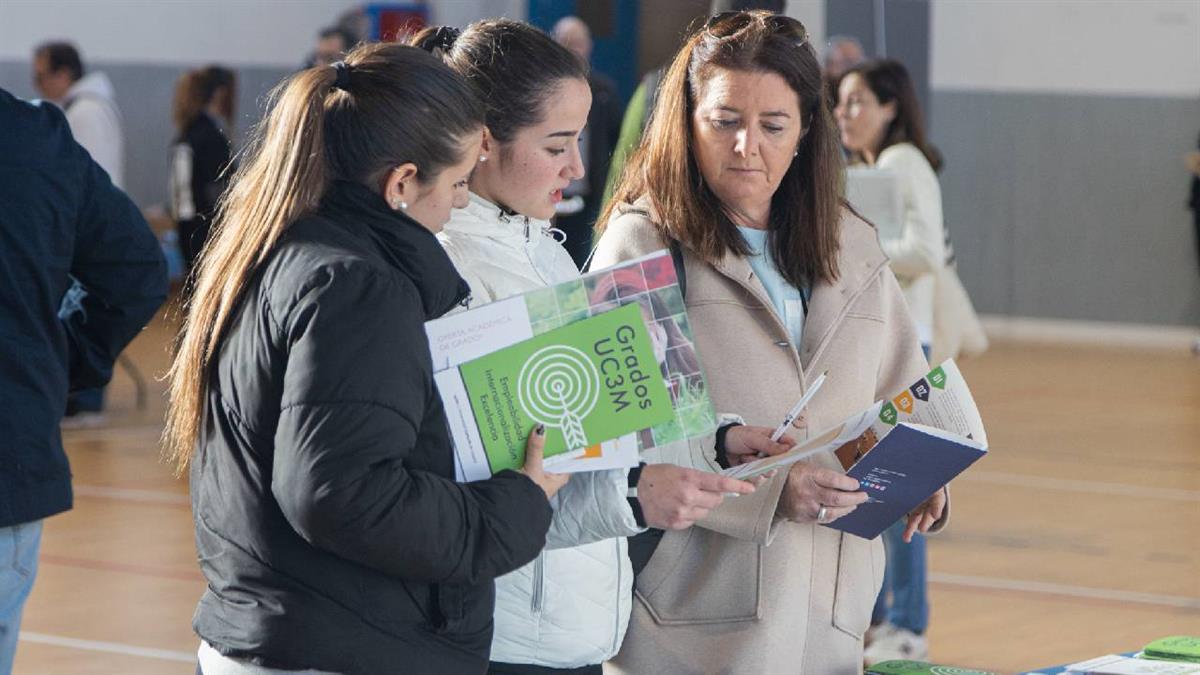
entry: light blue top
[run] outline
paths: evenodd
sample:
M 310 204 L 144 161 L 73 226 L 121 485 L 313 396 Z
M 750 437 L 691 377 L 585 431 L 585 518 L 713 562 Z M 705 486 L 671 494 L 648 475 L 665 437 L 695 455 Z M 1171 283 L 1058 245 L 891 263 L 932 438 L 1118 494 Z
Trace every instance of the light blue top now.
M 793 345 L 798 349 L 802 339 L 805 316 L 805 297 L 800 290 L 789 283 L 780 273 L 767 249 L 767 231 L 739 226 L 738 230 L 752 251 L 747 260 L 764 287 L 777 313 L 787 328 Z

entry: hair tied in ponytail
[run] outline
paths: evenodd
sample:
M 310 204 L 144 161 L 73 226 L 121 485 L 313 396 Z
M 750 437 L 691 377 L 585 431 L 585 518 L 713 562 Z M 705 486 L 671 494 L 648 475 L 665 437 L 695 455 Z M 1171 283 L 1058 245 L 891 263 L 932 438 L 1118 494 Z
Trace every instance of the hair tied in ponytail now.
M 343 61 L 339 61 L 330 65 L 335 70 L 335 80 L 332 86 L 337 89 L 349 92 L 350 78 L 350 66 Z
M 450 51 L 463 31 L 453 26 L 440 25 L 426 27 L 410 38 L 408 44 L 422 49 L 439 58 L 444 58 Z
M 429 49 L 440 49 L 444 52 L 448 52 L 451 48 L 461 33 L 461 30 L 455 27 L 442 25 L 438 27 L 435 31 L 430 42 Z

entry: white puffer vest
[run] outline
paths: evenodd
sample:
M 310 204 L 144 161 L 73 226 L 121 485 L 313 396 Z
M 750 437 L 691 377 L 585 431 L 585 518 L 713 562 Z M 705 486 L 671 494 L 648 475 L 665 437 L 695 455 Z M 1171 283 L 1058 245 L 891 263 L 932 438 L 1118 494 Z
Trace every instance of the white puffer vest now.
M 622 470 L 576 473 L 551 502 L 555 510 L 545 549 L 532 563 L 496 580 L 495 629 L 490 660 L 506 663 L 531 664 L 556 668 L 573 668 L 602 663 L 618 653 L 631 613 L 633 576 L 624 538 L 640 532 L 627 501 L 627 472 Z M 450 221 L 438 237 L 455 265 L 471 287 L 471 307 L 578 277 L 579 272 L 547 222 L 504 213 L 499 207 L 472 193 L 467 208 L 454 210 Z

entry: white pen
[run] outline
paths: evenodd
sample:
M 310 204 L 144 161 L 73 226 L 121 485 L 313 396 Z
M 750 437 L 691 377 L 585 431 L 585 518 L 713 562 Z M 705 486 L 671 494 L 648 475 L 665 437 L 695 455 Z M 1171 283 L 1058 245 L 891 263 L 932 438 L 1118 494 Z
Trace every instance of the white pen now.
M 771 435 L 771 441 L 776 442 L 781 438 L 794 421 L 808 404 L 823 384 L 828 374 L 828 369 L 817 377 L 802 397 L 789 412 L 781 424 Z

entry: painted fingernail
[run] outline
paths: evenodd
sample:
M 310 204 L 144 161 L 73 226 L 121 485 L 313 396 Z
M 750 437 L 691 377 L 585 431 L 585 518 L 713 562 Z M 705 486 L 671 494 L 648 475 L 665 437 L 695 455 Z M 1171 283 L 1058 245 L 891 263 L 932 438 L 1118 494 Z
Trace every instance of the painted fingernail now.
M 539 423 L 535 429 L 535 433 L 539 436 L 545 436 L 545 425 L 540 423 Z

